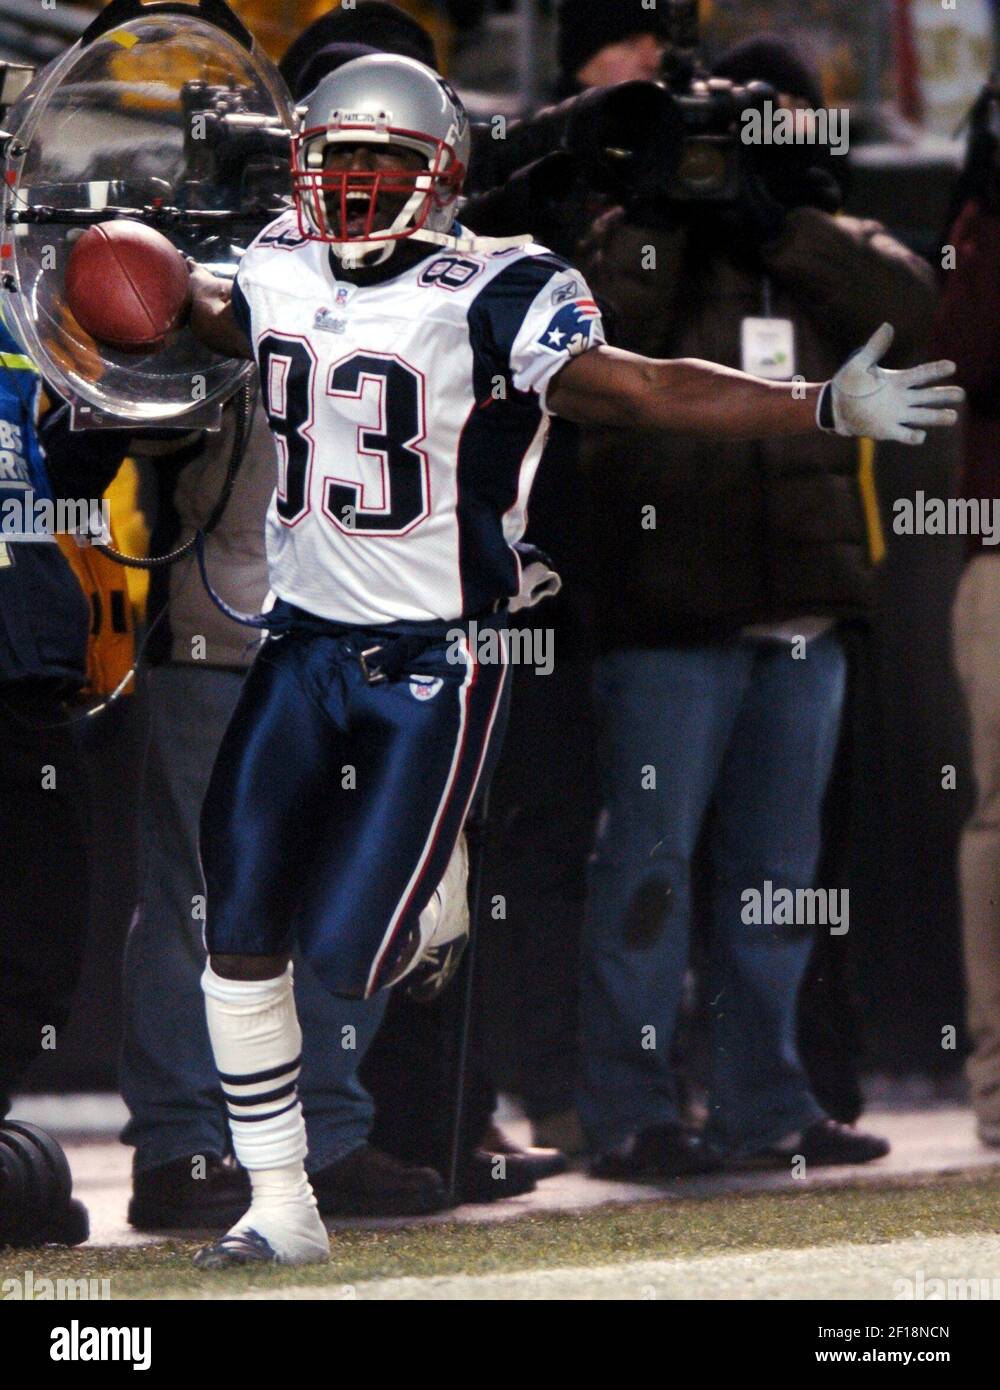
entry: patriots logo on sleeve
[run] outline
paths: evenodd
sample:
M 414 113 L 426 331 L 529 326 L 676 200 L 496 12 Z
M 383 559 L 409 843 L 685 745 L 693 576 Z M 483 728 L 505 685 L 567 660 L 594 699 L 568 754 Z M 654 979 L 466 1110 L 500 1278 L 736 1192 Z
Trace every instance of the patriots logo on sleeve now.
M 600 312 L 595 300 L 587 298 L 579 298 L 559 308 L 538 340 L 542 347 L 555 354 L 574 356 L 584 352 L 592 346 L 595 323 L 600 320 Z

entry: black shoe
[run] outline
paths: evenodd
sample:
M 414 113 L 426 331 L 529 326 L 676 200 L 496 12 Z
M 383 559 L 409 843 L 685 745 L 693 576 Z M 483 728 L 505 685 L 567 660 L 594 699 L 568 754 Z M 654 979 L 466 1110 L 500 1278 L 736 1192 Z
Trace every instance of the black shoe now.
M 479 1147 L 489 1152 L 518 1157 L 525 1161 L 528 1170 L 537 1181 L 563 1173 L 569 1168 L 569 1162 L 565 1154 L 556 1148 L 546 1148 L 533 1146 L 521 1147 L 512 1142 L 495 1124 L 491 1124 L 484 1134 Z
M 321 1214 L 325 1216 L 394 1216 L 425 1215 L 444 1210 L 449 1204 L 443 1180 L 433 1168 L 408 1166 L 366 1143 L 337 1162 L 309 1175 Z
M 627 1154 L 611 1153 L 601 1155 L 591 1164 L 590 1172 L 593 1177 L 621 1181 L 654 1181 L 712 1172 L 719 1166 L 700 1136 L 677 1125 L 652 1126 L 637 1135 L 631 1152 Z
M 180 1158 L 154 1168 L 137 1172 L 133 1175 L 133 1195 L 128 1206 L 128 1220 L 134 1228 L 144 1231 L 158 1231 L 174 1229 L 229 1229 L 244 1215 L 250 1205 L 251 1191 L 248 1175 L 242 1168 L 215 1155 L 193 1155 Z M 204 1177 L 193 1176 L 200 1169 L 200 1161 L 204 1163 Z
M 885 1139 L 856 1130 L 827 1117 L 808 1126 L 800 1135 L 797 1142 L 773 1147 L 751 1157 L 761 1160 L 774 1167 L 785 1167 L 798 1156 L 804 1160 L 807 1168 L 813 1166 L 856 1165 L 870 1162 L 886 1156 L 892 1147 Z
M 277 1263 L 276 1253 L 267 1240 L 254 1230 L 229 1234 L 198 1251 L 194 1257 L 194 1264 L 200 1268 L 211 1270 L 244 1266 L 252 1264 L 264 1264 L 269 1265 Z
M 477 1148 L 467 1159 L 461 1186 L 461 1202 L 479 1204 L 527 1194 L 535 1189 L 536 1181 L 529 1162 L 516 1154 L 498 1153 Z

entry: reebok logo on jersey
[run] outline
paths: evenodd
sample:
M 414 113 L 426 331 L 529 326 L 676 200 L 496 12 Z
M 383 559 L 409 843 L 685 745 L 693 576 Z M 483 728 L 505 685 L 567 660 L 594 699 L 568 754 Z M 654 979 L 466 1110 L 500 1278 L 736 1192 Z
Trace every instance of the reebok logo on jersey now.
M 578 298 L 582 292 L 581 286 L 575 279 L 557 288 L 551 296 L 551 302 L 554 307 Z
M 538 341 L 543 348 L 556 354 L 574 356 L 586 351 L 592 344 L 594 324 L 601 317 L 596 303 L 591 299 L 577 299 L 559 309 Z
M 433 699 L 439 692 L 443 685 L 443 680 L 438 678 L 412 675 L 410 679 L 409 689 L 412 696 L 419 701 L 427 701 Z
M 315 329 L 337 333 L 344 333 L 347 325 L 347 319 L 339 318 L 330 308 L 323 306 L 316 311 L 313 323 Z M 345 311 L 356 287 L 347 285 L 338 285 L 335 290 L 334 297 L 335 309 Z

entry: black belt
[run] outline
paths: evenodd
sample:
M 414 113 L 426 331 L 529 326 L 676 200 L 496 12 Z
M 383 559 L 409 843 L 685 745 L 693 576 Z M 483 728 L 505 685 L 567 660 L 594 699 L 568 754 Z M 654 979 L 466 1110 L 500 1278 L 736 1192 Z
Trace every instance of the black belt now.
M 374 628 L 366 628 L 320 617 L 283 600 L 279 600 L 267 615 L 271 635 L 297 634 L 358 639 L 367 643 L 369 638 L 374 639 L 358 653 L 357 660 L 365 680 L 370 685 L 395 681 L 407 673 L 412 663 L 451 634 L 469 623 L 487 621 L 497 615 L 495 608 L 473 618 L 390 624 L 383 633 Z
M 359 653 L 358 660 L 363 676 L 369 685 L 398 680 L 407 673 L 408 667 L 431 647 L 440 641 L 440 637 L 426 637 L 400 635 L 390 638 L 385 642 L 371 646 Z

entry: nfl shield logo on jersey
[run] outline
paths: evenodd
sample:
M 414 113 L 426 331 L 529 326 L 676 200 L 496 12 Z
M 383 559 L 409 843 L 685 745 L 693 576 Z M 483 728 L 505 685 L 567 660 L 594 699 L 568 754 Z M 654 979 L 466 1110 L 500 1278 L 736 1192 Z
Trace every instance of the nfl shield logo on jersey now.
M 419 701 L 427 701 L 433 699 L 441 689 L 444 681 L 440 678 L 412 675 L 409 686 L 411 695 Z
M 538 340 L 541 346 L 551 352 L 558 354 L 578 355 L 591 347 L 594 326 L 601 316 L 595 300 L 582 298 L 566 304 L 554 315 L 545 331 Z

